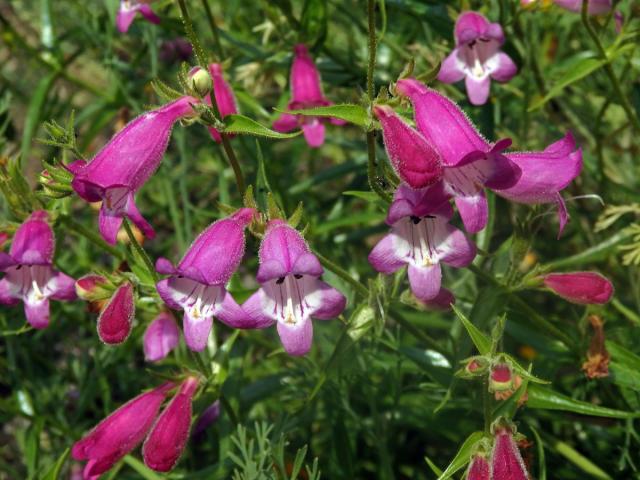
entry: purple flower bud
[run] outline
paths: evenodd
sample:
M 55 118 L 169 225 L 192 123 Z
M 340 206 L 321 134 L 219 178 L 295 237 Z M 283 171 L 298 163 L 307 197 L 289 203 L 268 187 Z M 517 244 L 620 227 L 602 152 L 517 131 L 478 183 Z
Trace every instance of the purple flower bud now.
M 124 342 L 131 332 L 133 319 L 135 314 L 135 306 L 133 286 L 130 282 L 126 281 L 117 289 L 98 317 L 97 328 L 100 339 L 105 343 L 111 345 L 116 345 Z
M 145 355 L 145 359 L 150 362 L 155 362 L 163 359 L 179 344 L 180 332 L 173 316 L 167 312 L 161 312 L 149 325 L 144 333 L 143 342 L 143 347 Z
M 192 408 L 192 398 L 198 386 L 198 379 L 190 377 L 182 383 L 178 392 L 157 419 L 144 443 L 142 450 L 144 462 L 148 467 L 156 471 L 163 472 L 169 471 L 174 467 L 181 455 L 188 439 L 191 422 Z
M 266 227 L 266 232 L 261 243 L 259 255 L 260 265 L 256 278 L 262 286 L 243 304 L 243 308 L 252 320 L 247 328 L 265 328 L 276 323 L 278 333 L 286 352 L 291 355 L 305 355 L 311 349 L 313 333 L 311 318 L 324 319 L 333 319 L 345 310 L 346 300 L 343 294 L 319 279 L 324 270 L 318 259 L 311 251 L 301 234 L 282 220 L 271 220 Z
M 501 427 L 496 430 L 493 449 L 491 456 L 491 480 L 528 480 L 529 477 L 522 457 L 511 432 L 508 428 Z
M 466 474 L 466 480 L 490 480 L 490 467 L 488 462 L 486 458 L 482 455 L 475 455 L 472 459 Z
M 417 189 L 429 186 L 441 179 L 443 171 L 440 155 L 435 149 L 422 135 L 407 124 L 395 113 L 391 107 L 384 105 L 378 105 L 373 108 L 374 113 L 382 125 L 383 136 L 387 154 L 398 176 L 411 187 Z
M 155 24 L 160 24 L 160 19 L 147 4 L 150 0 L 146 2 L 143 0 L 120 0 L 120 6 L 116 18 L 116 26 L 121 33 L 126 33 L 133 21 L 137 13 L 139 13 L 148 21 Z
M 18 228 L 13 237 L 9 253 L 0 252 L 0 272 L 4 272 L 5 276 L 0 280 L 0 304 L 7 305 L 15 305 L 22 301 L 26 318 L 30 325 L 38 329 L 46 328 L 49 323 L 49 299 L 64 301 L 76 300 L 76 295 L 74 285 L 74 279 L 53 269 L 53 258 L 55 247 L 55 241 L 53 231 L 48 223 L 48 212 L 40 210 L 35 212 Z
M 213 92 L 216 105 L 221 117 L 224 118 L 229 115 L 238 113 L 238 108 L 235 96 L 231 87 L 224 77 L 221 64 L 213 63 L 209 65 L 209 73 L 213 82 Z M 219 132 L 214 127 L 208 127 L 210 133 L 213 139 L 219 144 L 222 140 Z M 211 98 L 209 94 L 204 100 L 211 106 Z
M 135 204 L 134 197 L 137 192 L 157 169 L 167 148 L 172 127 L 177 120 L 194 112 L 190 105 L 199 102 L 191 97 L 183 97 L 158 109 L 145 113 L 130 122 L 101 149 L 90 163 L 79 160 L 66 167 L 75 175 L 71 185 L 81 198 L 89 202 L 102 201 L 99 219 L 99 227 L 104 240 L 111 244 L 116 244 L 117 235 L 124 217 L 128 217 L 148 238 L 153 238 L 155 234 L 152 228 L 141 215 Z
M 321 84 L 320 74 L 306 46 L 298 43 L 294 48 L 294 56 L 290 76 L 291 100 L 287 106 L 287 110 L 307 109 L 316 107 L 333 105 L 324 95 Z M 305 139 L 310 147 L 317 148 L 323 145 L 325 138 L 325 124 L 328 120 L 335 125 L 342 125 L 346 123 L 342 119 L 305 116 L 283 113 L 273 124 L 273 128 L 280 132 L 288 132 L 302 127 Z
M 142 441 L 151 427 L 168 391 L 174 387 L 172 383 L 167 383 L 151 391 L 141 394 L 119 408 L 108 416 L 80 440 L 73 445 L 72 452 L 73 459 L 81 461 L 88 460 L 83 473 L 85 479 L 96 478 L 108 470 Z
M 219 400 L 217 400 L 204 410 L 197 421 L 193 429 L 192 436 L 197 436 L 204 432 L 209 426 L 217 420 L 220 414 L 221 410 L 220 404 Z
M 613 294 L 614 290 L 613 286 L 609 280 L 601 274 L 594 272 L 572 272 L 570 273 L 553 273 L 543 276 L 543 281 L 544 285 L 569 302 L 580 304 L 603 304 L 609 302 Z

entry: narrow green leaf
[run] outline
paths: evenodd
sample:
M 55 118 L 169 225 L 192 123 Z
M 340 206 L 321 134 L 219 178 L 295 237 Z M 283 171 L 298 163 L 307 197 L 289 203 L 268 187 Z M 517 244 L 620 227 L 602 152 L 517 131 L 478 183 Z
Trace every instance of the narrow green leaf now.
M 640 414 L 602 407 L 574 399 L 556 392 L 546 387 L 534 384 L 530 384 L 528 390 L 528 399 L 527 404 L 528 408 L 567 411 L 585 415 L 613 418 L 637 418 Z
M 535 428 L 529 424 L 529 427 L 533 433 L 535 438 L 535 442 L 538 455 L 538 480 L 547 480 L 546 469 L 546 465 L 544 449 L 544 445 L 542 439 Z
M 435 465 L 435 463 L 427 456 L 425 456 L 425 461 L 431 469 L 435 475 L 439 476 L 442 475 L 442 470 Z
M 480 441 L 484 435 L 484 432 L 477 431 L 468 436 L 462 445 L 454 458 L 438 478 L 438 480 L 445 480 L 449 478 L 458 471 L 468 464 L 470 458 L 474 447 L 478 441 Z
M 375 192 L 367 191 L 346 191 L 341 194 L 345 195 L 352 196 L 365 200 L 369 202 L 376 202 L 379 200 L 379 196 Z
M 604 480 L 611 480 L 611 477 L 587 458 L 581 454 L 572 447 L 566 443 L 559 441 L 552 445 L 556 451 L 593 478 Z
M 291 133 L 281 133 L 270 129 L 250 118 L 239 114 L 232 114 L 234 115 L 229 115 L 224 118 L 225 127 L 224 132 L 230 134 L 246 134 L 268 138 L 281 139 L 292 138 L 298 136 L 301 132 L 299 131 Z
M 143 478 L 146 480 L 162 480 L 162 477 L 147 467 L 141 462 L 136 458 L 130 455 L 126 455 L 124 458 L 124 463 L 125 463 L 139 474 Z
M 41 480 L 58 480 L 62 469 L 70 453 L 70 448 L 67 448 L 58 459 L 41 478 Z
M 369 125 L 370 121 L 367 111 L 364 107 L 354 104 L 340 104 L 328 106 L 311 108 L 312 109 L 292 110 L 287 113 L 310 116 L 329 117 L 333 117 L 341 119 L 359 126 L 365 127 Z
M 463 324 L 477 349 L 483 355 L 488 355 L 491 351 L 492 342 L 490 338 L 479 330 L 454 304 L 452 307 L 457 316 Z
M 58 76 L 58 72 L 53 72 L 40 80 L 32 95 L 31 96 L 25 120 L 24 129 L 22 136 L 20 161 L 23 164 L 28 161 L 28 157 L 31 149 L 31 143 L 34 135 L 40 122 L 43 107 L 49 92 L 54 82 Z

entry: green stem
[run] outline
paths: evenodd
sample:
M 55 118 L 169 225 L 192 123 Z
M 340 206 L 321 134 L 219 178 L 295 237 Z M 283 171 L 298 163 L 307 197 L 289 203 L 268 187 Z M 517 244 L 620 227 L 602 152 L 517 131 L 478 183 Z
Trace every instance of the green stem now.
M 146 252 L 140 244 L 136 238 L 132 230 L 128 220 L 125 218 L 123 221 L 123 226 L 125 230 L 130 241 L 131 246 L 142 259 L 154 282 L 158 282 L 158 276 L 156 272 L 152 262 L 150 258 Z
M 208 0 L 202 0 L 206 15 L 210 24 L 214 40 L 215 45 L 219 56 L 219 60 L 223 60 L 226 56 L 222 44 L 220 40 L 218 29 L 210 6 Z
M 352 277 L 349 273 L 327 258 L 315 251 L 314 253 L 325 267 L 331 271 L 351 285 L 357 293 L 365 298 L 369 298 L 369 291 L 367 287 L 357 280 Z
M 231 145 L 227 134 L 220 132 L 220 134 L 222 141 L 222 145 L 229 163 L 232 168 L 234 172 L 235 177 L 237 186 L 240 194 L 244 195 L 246 189 L 245 184 L 244 177 L 240 166 L 234 151 Z
M 191 18 L 189 14 L 185 0 L 176 0 L 180 9 L 183 22 L 186 34 L 193 48 L 196 57 L 200 66 L 206 70 L 208 67 L 208 63 L 203 49 L 196 35 Z
M 491 399 L 490 395 L 489 386 L 489 382 L 488 377 L 484 377 L 482 384 L 483 411 L 484 419 L 484 428 L 485 434 L 489 435 L 492 419 Z
M 588 14 L 589 0 L 585 0 L 582 5 L 582 11 L 581 13 L 582 21 L 589 35 L 592 39 L 601 58 L 606 61 L 604 68 L 606 73 L 619 100 L 621 105 L 625 112 L 630 122 L 636 130 L 640 132 L 640 121 L 634 112 L 633 108 L 628 99 L 622 90 L 619 80 L 616 76 L 608 56 L 592 24 Z
M 376 60 L 376 36 L 375 13 L 375 0 L 368 0 L 368 52 L 367 85 L 367 94 L 371 105 L 374 99 L 374 72 Z M 367 173 L 369 186 L 381 199 L 388 203 L 391 203 L 391 197 L 384 190 L 379 179 L 377 170 L 375 130 L 367 131 L 367 141 L 368 163 Z
M 69 229 L 82 236 L 100 248 L 122 261 L 126 259 L 125 254 L 121 251 L 105 242 L 95 231 L 88 229 L 81 224 L 75 221 L 66 215 L 59 216 L 59 222 L 67 226 Z

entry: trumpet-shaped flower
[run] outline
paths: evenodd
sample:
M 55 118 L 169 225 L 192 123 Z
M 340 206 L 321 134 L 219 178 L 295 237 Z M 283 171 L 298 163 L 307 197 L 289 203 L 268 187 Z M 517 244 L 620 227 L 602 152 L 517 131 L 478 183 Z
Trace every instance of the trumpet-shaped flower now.
M 49 299 L 68 301 L 76 299 L 74 279 L 53 269 L 53 258 L 55 247 L 54 233 L 48 222 L 48 215 L 46 211 L 36 211 L 18 228 L 13 237 L 9 253 L 0 252 L 0 271 L 5 272 L 5 276 L 0 280 L 0 304 L 13 305 L 23 302 L 26 319 L 33 328 L 41 329 L 47 327 L 49 323 Z
M 286 110 L 298 110 L 331 105 L 332 103 L 323 94 L 319 72 L 305 45 L 299 44 L 294 47 L 294 58 L 290 75 L 291 98 Z M 280 132 L 289 132 L 302 126 L 303 134 L 309 146 L 315 148 L 320 147 L 325 141 L 325 126 L 326 118 L 299 115 L 284 113 L 273 124 L 273 128 Z M 345 121 L 335 118 L 329 118 L 330 122 L 335 125 L 345 125 Z
M 136 15 L 139 13 L 148 21 L 155 24 L 160 24 L 160 18 L 156 15 L 148 4 L 151 1 L 139 0 L 120 0 L 120 6 L 116 18 L 116 23 L 118 30 L 122 33 L 126 33 L 133 21 Z
M 453 83 L 465 79 L 467 94 L 471 103 L 475 105 L 483 105 L 487 100 L 489 95 L 491 79 L 501 82 L 508 82 L 517 72 L 517 67 L 510 57 L 499 49 L 505 41 L 503 31 L 499 23 L 490 23 L 483 15 L 470 11 L 461 14 L 457 19 L 454 30 L 456 47 L 443 62 L 438 76 L 439 80 L 445 83 Z
M 180 332 L 173 316 L 167 312 L 161 312 L 149 325 L 145 331 L 143 338 L 143 347 L 146 361 L 155 362 L 163 359 L 179 344 Z
M 545 203 L 557 203 L 560 215 L 560 232 L 564 228 L 567 218 L 566 209 L 560 193 L 580 172 L 582 167 L 582 155 L 570 133 L 541 152 L 519 152 L 501 153 L 512 142 L 508 139 L 501 140 L 492 145 L 482 137 L 475 127 L 454 102 L 414 79 L 405 79 L 397 82 L 396 88 L 399 93 L 410 98 L 414 106 L 416 123 L 419 130 L 432 145 L 440 152 L 445 169 L 443 181 L 446 185 L 446 190 L 453 195 L 467 231 L 476 232 L 485 227 L 488 216 L 488 207 L 482 186 L 492 189 L 499 195 L 518 203 L 534 204 Z
M 190 105 L 198 101 L 191 97 L 183 97 L 157 109 L 146 113 L 131 121 L 104 146 L 88 164 L 80 159 L 67 167 L 75 175 L 71 185 L 81 198 L 89 202 L 102 201 L 99 217 L 99 229 L 105 241 L 114 245 L 124 217 L 128 217 L 148 238 L 153 238 L 155 234 L 152 228 L 141 215 L 135 204 L 134 195 L 157 169 L 167 148 L 172 127 L 177 120 L 194 112 Z
M 170 277 L 157 283 L 157 290 L 164 302 L 171 308 L 184 310 L 183 326 L 186 343 L 192 350 L 200 351 L 205 348 L 212 327 L 213 317 L 217 318 L 229 326 L 241 328 L 247 324 L 246 314 L 226 290 L 225 286 L 237 268 L 244 254 L 245 239 L 244 229 L 251 221 L 255 213 L 253 209 L 244 208 L 239 210 L 232 216 L 215 222 L 199 235 L 187 251 L 177 267 L 173 266 L 169 260 L 160 257 L 156 263 L 156 271 Z
M 253 320 L 252 328 L 264 328 L 277 323 L 277 330 L 285 350 L 289 355 L 304 355 L 310 350 L 313 336 L 311 317 L 324 320 L 335 318 L 345 309 L 346 299 L 339 291 L 320 280 L 324 269 L 299 232 L 281 220 L 270 220 L 259 251 L 260 265 L 256 279 L 262 286 L 243 304 L 243 308 Z
M 174 467 L 183 451 L 189 436 L 192 412 L 192 400 L 198 386 L 198 379 L 189 376 L 181 385 L 174 397 L 157 419 L 143 445 L 142 451 L 144 462 L 151 469 L 161 472 L 168 472 Z
M 101 312 L 98 318 L 97 327 L 98 335 L 103 342 L 110 345 L 116 345 L 124 342 L 131 332 L 133 319 L 135 314 L 135 303 L 133 285 L 126 280 L 115 292 Z
M 74 444 L 71 453 L 74 459 L 80 461 L 87 461 L 83 474 L 85 479 L 96 479 L 103 473 L 107 471 L 142 441 L 151 427 L 168 392 L 175 386 L 171 383 L 167 383 L 157 388 L 140 395 L 126 403 L 108 416 L 80 440 Z
M 447 299 L 451 303 L 450 294 L 441 288 L 441 262 L 459 268 L 467 266 L 475 258 L 476 249 L 474 244 L 459 230 L 448 223 L 454 213 L 441 184 L 416 191 L 401 183 L 396 191 L 393 202 L 389 209 L 386 221 L 392 228 L 390 233 L 377 244 L 369 255 L 369 261 L 376 270 L 385 274 L 391 274 L 408 264 L 408 273 L 411 290 L 418 299 L 424 302 L 435 302 L 441 304 Z
M 221 118 L 223 118 L 231 114 L 238 114 L 238 109 L 236 99 L 233 91 L 231 87 L 224 77 L 221 64 L 213 63 L 209 65 L 209 73 L 212 79 L 213 98 L 215 99 L 216 106 Z M 222 139 L 219 132 L 213 127 L 207 127 L 210 133 L 215 142 L 220 143 Z M 205 101 L 211 106 L 211 96 L 207 95 Z
M 561 297 L 573 303 L 582 304 L 603 304 L 609 302 L 613 294 L 614 290 L 613 286 L 609 280 L 601 274 L 594 272 L 573 272 L 569 273 L 551 273 L 543 276 L 542 279 L 545 286 Z
M 422 135 L 407 124 L 395 113 L 391 107 L 384 105 L 378 105 L 373 108 L 374 113 L 381 123 L 384 142 L 389 159 L 400 179 L 413 188 L 422 188 L 430 185 L 440 180 L 443 173 L 443 169 L 440 155 Z

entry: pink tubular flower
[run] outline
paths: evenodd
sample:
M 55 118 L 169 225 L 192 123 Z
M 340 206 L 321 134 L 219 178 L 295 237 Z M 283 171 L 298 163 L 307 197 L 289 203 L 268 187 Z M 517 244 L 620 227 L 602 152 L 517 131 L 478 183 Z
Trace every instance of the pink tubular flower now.
M 67 167 L 75 175 L 71 185 L 81 198 L 89 202 L 102 201 L 99 219 L 99 227 L 104 240 L 111 244 L 115 244 L 120 227 L 125 216 L 129 218 L 148 238 L 153 238 L 155 234 L 152 228 L 141 215 L 135 204 L 134 195 L 157 169 L 167 148 L 172 127 L 177 120 L 193 112 L 191 105 L 198 101 L 191 97 L 183 97 L 158 109 L 146 113 L 131 121 L 119 132 L 96 155 L 90 163 L 78 160 Z
M 560 215 L 560 233 L 567 222 L 567 212 L 560 192 L 580 173 L 582 166 L 582 155 L 570 133 L 541 152 L 524 152 L 500 153 L 511 144 L 509 139 L 501 140 L 492 145 L 485 140 L 466 116 L 452 101 L 414 79 L 405 79 L 397 82 L 396 89 L 401 95 L 409 96 L 414 106 L 417 128 L 433 146 L 440 152 L 445 169 L 443 180 L 447 186 L 447 191 L 453 195 L 467 231 L 476 232 L 485 227 L 488 216 L 488 205 L 481 185 L 491 188 L 499 195 L 515 202 L 528 204 L 557 203 Z M 448 166 L 458 167 L 449 170 Z
M 139 13 L 148 21 L 155 24 L 160 24 L 160 18 L 156 15 L 148 4 L 151 0 L 147 1 L 143 0 L 120 0 L 120 6 L 116 18 L 116 23 L 118 30 L 122 33 L 126 33 L 133 21 L 137 13 Z
M 53 230 L 48 223 L 48 215 L 46 211 L 34 211 L 29 218 L 18 228 L 14 235 L 9 253 L 0 252 L 0 272 L 5 272 L 5 276 L 0 281 L 0 304 L 7 305 L 15 305 L 22 301 L 26 318 L 29 324 L 35 328 L 40 329 L 49 326 L 49 299 L 64 301 L 76 300 L 74 279 L 53 269 L 53 257 L 55 249 L 55 242 Z
M 398 176 L 412 188 L 421 188 L 429 186 L 441 179 L 443 172 L 442 162 L 439 154 L 420 133 L 413 129 L 396 114 L 391 107 L 384 105 L 373 106 L 374 113 L 382 125 L 383 136 L 387 154 Z
M 614 290 L 613 286 L 609 280 L 601 274 L 594 272 L 573 272 L 569 273 L 553 273 L 542 276 L 543 282 L 545 286 L 561 297 L 570 302 L 580 304 L 603 304 L 609 302 L 613 294 Z
M 510 430 L 504 427 L 498 429 L 495 434 L 494 444 L 491 457 L 491 480 L 528 480 L 529 476 L 517 445 Z
M 277 330 L 285 350 L 288 354 L 297 356 L 307 354 L 311 347 L 313 334 L 311 318 L 327 320 L 337 317 L 345 308 L 346 298 L 337 290 L 319 279 L 324 270 L 318 259 L 311 251 L 301 234 L 282 220 L 271 220 L 268 224 L 259 251 L 260 266 L 256 277 L 261 286 L 243 305 L 243 308 L 253 320 L 252 328 L 264 328 L 277 323 Z
M 462 13 L 458 18 L 455 25 L 455 37 L 456 47 L 443 62 L 438 76 L 439 80 L 445 83 L 454 83 L 465 79 L 467 94 L 471 103 L 475 105 L 485 104 L 489 95 L 491 79 L 501 82 L 508 82 L 517 72 L 517 67 L 510 57 L 499 49 L 504 42 L 504 35 L 501 26 L 497 23 L 490 23 L 483 15 L 470 11 Z
M 299 44 L 294 47 L 294 58 L 290 76 L 291 100 L 288 104 L 287 110 L 298 110 L 331 105 L 332 103 L 323 94 L 319 72 L 305 45 Z M 313 148 L 320 147 L 325 141 L 325 126 L 326 118 L 305 116 L 283 113 L 273 124 L 273 128 L 280 132 L 289 132 L 302 126 L 304 136 L 309 146 Z M 330 122 L 335 125 L 345 125 L 345 121 L 335 118 L 329 118 Z
M 384 237 L 374 248 L 369 256 L 369 262 L 378 272 L 391 274 L 407 264 L 411 290 L 418 299 L 424 302 L 433 302 L 442 305 L 445 300 L 451 303 L 451 293 L 441 288 L 441 261 L 458 269 L 469 265 L 475 256 L 476 252 L 475 245 L 459 230 L 448 223 L 454 213 L 441 184 L 427 189 L 414 190 L 401 183 L 395 194 L 387 215 L 386 223 L 392 226 L 391 233 Z
M 607 13 L 612 9 L 612 0 L 589 0 L 588 7 L 588 15 L 597 15 Z M 583 0 L 553 0 L 555 4 L 562 8 L 573 12 L 580 13 L 582 9 Z
M 141 394 L 119 408 L 103 420 L 92 430 L 80 440 L 74 444 L 71 452 L 74 459 L 80 461 L 88 460 L 83 473 L 85 479 L 96 479 L 103 473 L 107 471 L 142 441 L 151 427 L 165 398 L 166 394 L 175 386 L 171 383 L 167 383 L 151 391 Z
M 255 213 L 254 209 L 243 208 L 231 216 L 215 222 L 199 235 L 187 251 L 177 267 L 173 266 L 169 260 L 160 257 L 156 263 L 157 272 L 171 277 L 157 282 L 157 290 L 164 302 L 171 308 L 184 310 L 183 326 L 186 343 L 192 350 L 200 351 L 205 348 L 212 326 L 214 316 L 227 325 L 241 329 L 247 322 L 246 314 L 226 290 L 225 286 L 237 268 L 244 254 L 245 239 L 244 229 L 252 220 Z
M 133 286 L 130 282 L 126 281 L 117 289 L 100 314 L 98 318 L 97 327 L 98 335 L 103 342 L 110 345 L 116 345 L 124 342 L 131 332 L 133 319 L 135 315 L 135 303 Z
M 212 88 L 217 108 L 222 119 L 231 114 L 238 114 L 238 109 L 236 99 L 233 91 L 231 87 L 224 77 L 221 64 L 213 63 L 209 65 L 209 73 L 212 79 Z M 220 143 L 222 139 L 219 132 L 214 127 L 207 127 L 210 133 L 215 142 Z M 207 104 L 211 105 L 211 95 L 204 97 Z
M 482 455 L 475 455 L 472 459 L 468 468 L 465 479 L 468 480 L 490 480 L 490 467 L 488 462 L 486 458 Z
M 168 472 L 174 467 L 183 451 L 189 436 L 192 412 L 192 398 L 198 386 L 198 379 L 189 376 L 181 385 L 179 390 L 171 401 L 157 419 L 143 445 L 142 451 L 144 462 L 151 469 L 161 472 Z
M 146 330 L 143 337 L 143 347 L 146 361 L 155 362 L 163 359 L 178 345 L 180 334 L 178 327 L 173 316 L 167 312 L 161 312 L 149 325 Z

